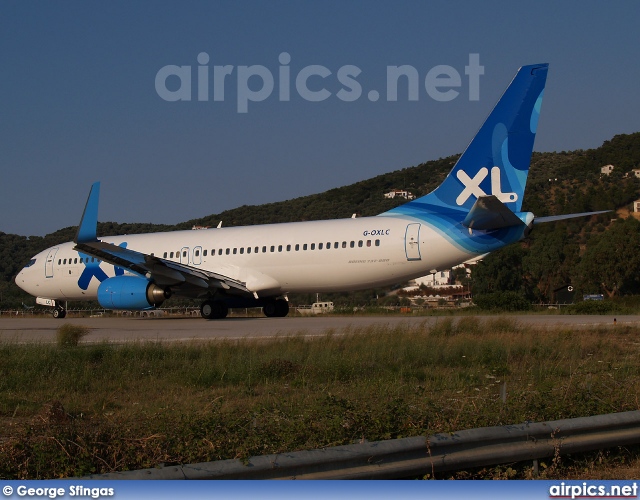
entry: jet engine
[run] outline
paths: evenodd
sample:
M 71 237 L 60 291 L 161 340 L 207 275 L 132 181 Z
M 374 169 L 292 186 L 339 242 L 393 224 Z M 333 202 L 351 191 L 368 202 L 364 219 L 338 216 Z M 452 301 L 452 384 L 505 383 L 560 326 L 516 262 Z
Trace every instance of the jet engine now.
M 171 291 L 159 286 L 145 278 L 134 276 L 116 276 L 105 280 L 98 286 L 97 299 L 101 306 L 107 309 L 134 310 L 141 310 L 152 309 L 159 306 L 167 299 L 171 296 Z

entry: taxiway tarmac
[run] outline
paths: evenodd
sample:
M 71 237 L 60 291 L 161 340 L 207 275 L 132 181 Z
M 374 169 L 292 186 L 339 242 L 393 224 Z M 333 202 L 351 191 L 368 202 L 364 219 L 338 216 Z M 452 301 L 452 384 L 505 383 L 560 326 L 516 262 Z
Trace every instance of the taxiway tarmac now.
M 148 318 L 121 317 L 81 318 L 54 319 L 47 317 L 0 317 L 0 342 L 55 342 L 57 328 L 64 323 L 83 325 L 90 329 L 90 334 L 82 342 L 173 341 L 187 341 L 194 340 L 260 338 L 265 339 L 287 335 L 319 336 L 328 332 L 343 333 L 352 328 L 359 328 L 376 325 L 392 327 L 400 323 L 415 324 L 425 323 L 430 325 L 448 318 L 440 316 L 316 316 L 312 317 L 266 318 L 249 318 L 233 317 L 222 320 L 207 321 L 200 318 L 176 317 Z M 640 315 L 615 316 L 611 315 L 585 316 L 540 315 L 506 316 L 522 323 L 543 328 L 561 325 L 570 328 L 585 328 L 599 326 L 640 325 Z M 495 319 L 496 316 L 476 316 L 485 319 Z

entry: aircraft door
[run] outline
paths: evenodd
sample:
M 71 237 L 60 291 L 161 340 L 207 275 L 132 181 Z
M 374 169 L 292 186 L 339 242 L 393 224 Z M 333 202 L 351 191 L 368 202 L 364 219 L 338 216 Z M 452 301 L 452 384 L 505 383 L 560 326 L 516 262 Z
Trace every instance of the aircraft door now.
M 405 248 L 406 256 L 408 261 L 421 260 L 421 257 L 419 243 L 420 223 L 413 223 L 407 225 L 405 237 Z
M 55 256 L 58 250 L 58 247 L 53 247 L 55 248 L 50 249 L 45 262 L 45 278 L 52 278 L 54 274 L 54 268 Z
M 187 265 L 189 264 L 189 260 L 190 248 L 188 247 L 183 247 L 180 252 L 180 263 L 183 264 Z
M 202 246 L 198 246 L 194 248 L 192 261 L 194 265 L 201 265 L 202 261 Z

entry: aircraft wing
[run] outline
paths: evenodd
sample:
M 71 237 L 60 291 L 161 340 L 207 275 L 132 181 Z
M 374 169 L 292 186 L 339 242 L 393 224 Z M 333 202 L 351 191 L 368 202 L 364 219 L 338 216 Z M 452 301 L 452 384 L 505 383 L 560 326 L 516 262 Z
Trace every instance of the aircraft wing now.
M 252 292 L 241 282 L 213 272 L 196 268 L 101 241 L 83 243 L 77 243 L 74 249 L 78 251 L 143 276 L 162 286 L 170 286 L 177 292 L 188 295 L 197 295 L 201 292 L 205 292 L 211 289 L 224 289 L 228 294 L 253 296 Z
M 74 249 L 90 256 L 95 257 L 113 265 L 130 271 L 152 280 L 159 285 L 170 286 L 177 292 L 183 295 L 196 296 L 212 289 L 221 289 L 232 295 L 253 296 L 252 292 L 241 282 L 213 272 L 200 269 L 136 251 L 98 240 L 97 235 L 97 219 L 99 192 L 99 182 L 95 182 L 92 186 L 79 227 L 74 240 L 76 244 Z

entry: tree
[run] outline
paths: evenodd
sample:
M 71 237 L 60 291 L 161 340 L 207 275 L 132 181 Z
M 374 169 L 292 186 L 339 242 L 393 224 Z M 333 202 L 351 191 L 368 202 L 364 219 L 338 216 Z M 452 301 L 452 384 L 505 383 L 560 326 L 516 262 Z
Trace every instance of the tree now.
M 537 228 L 532 237 L 529 251 L 523 258 L 523 274 L 527 283 L 526 289 L 530 291 L 532 298 L 545 302 L 551 301 L 553 290 L 570 282 L 571 270 L 577 265 L 579 248 L 570 234 L 567 223 L 559 222 Z
M 523 259 L 527 254 L 527 250 L 520 244 L 514 244 L 492 253 L 476 265 L 472 272 L 472 289 L 474 302 L 482 309 L 494 309 L 514 311 L 527 309 L 531 306 L 523 276 Z
M 490 254 L 475 266 L 472 272 L 472 291 L 474 296 L 496 292 L 512 291 L 524 293 L 524 283 L 522 269 L 522 261 L 527 252 L 521 244 L 513 244 Z
M 607 232 L 593 236 L 575 272 L 574 281 L 582 293 L 594 293 L 598 291 L 603 291 L 610 297 L 619 295 L 640 293 L 640 221 L 630 217 L 626 219 L 618 219 Z

